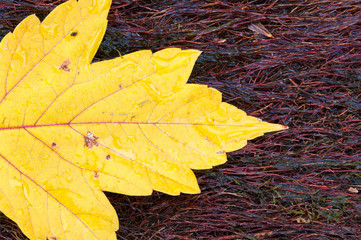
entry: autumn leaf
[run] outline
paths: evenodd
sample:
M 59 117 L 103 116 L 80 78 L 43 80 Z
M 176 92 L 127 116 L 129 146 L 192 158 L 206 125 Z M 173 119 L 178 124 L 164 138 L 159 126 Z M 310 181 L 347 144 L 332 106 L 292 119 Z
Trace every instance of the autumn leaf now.
M 154 190 L 173 195 L 200 192 L 195 176 L 191 169 L 206 169 L 226 162 L 226 153 L 246 146 L 246 141 L 261 135 L 266 132 L 284 129 L 281 125 L 265 123 L 256 118 L 248 116 L 242 111 L 231 105 L 221 101 L 221 93 L 210 87 L 194 84 L 186 84 L 194 64 L 200 52 L 195 50 L 165 49 L 153 54 L 149 51 L 139 51 L 111 60 L 90 64 L 106 30 L 106 18 L 111 2 L 107 0 L 71 0 L 55 8 L 42 23 L 34 14 L 22 21 L 13 32 L 6 35 L 0 45 L 0 210 L 17 223 L 23 232 L 31 239 L 116 239 L 115 232 L 118 228 L 117 214 L 102 191 L 133 195 L 149 195 Z

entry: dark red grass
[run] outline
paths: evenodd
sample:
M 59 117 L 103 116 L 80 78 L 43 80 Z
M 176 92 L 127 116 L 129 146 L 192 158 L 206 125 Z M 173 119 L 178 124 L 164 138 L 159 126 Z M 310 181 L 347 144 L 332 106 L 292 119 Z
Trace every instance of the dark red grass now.
M 266 121 L 287 125 L 290 129 L 253 140 L 243 149 L 230 154 L 228 163 L 210 170 L 196 172 L 202 191 L 200 195 L 184 195 L 173 197 L 157 193 L 147 197 L 131 197 L 114 194 L 107 194 L 118 213 L 120 220 L 119 239 L 361 239 L 361 195 L 349 191 L 350 186 L 361 191 L 361 122 L 360 117 L 361 101 L 361 5 L 359 0 L 253 1 L 224 0 L 214 1 L 187 1 L 183 0 L 155 1 L 113 1 L 108 30 L 95 60 L 109 59 L 123 54 L 142 49 L 158 50 L 167 47 L 195 48 L 203 51 L 195 67 L 190 82 L 206 84 L 222 91 L 225 100 Z M 2 36 L 16 26 L 25 16 L 35 13 L 43 19 L 60 1 L 28 0 L 24 1 L 0 1 L 0 32 Z M 25 239 L 16 226 L 3 215 L 0 219 L 0 239 Z M 260 22 L 276 37 L 271 39 L 248 30 L 249 24 Z

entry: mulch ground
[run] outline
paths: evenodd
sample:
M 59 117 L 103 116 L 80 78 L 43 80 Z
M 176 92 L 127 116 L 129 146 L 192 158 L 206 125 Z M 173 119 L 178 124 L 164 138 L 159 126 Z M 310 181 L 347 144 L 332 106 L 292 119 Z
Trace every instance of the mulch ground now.
M 269 134 L 251 141 L 245 148 L 229 154 L 229 161 L 225 164 L 210 170 L 196 172 L 202 191 L 200 195 L 184 195 L 173 197 L 158 193 L 148 197 L 132 197 L 114 194 L 107 194 L 118 213 L 120 221 L 118 239 L 361 239 L 361 40 L 361 4 L 359 0 L 270 0 L 262 1 L 214 0 L 196 1 L 172 0 L 168 1 L 152 0 L 135 1 L 125 0 L 114 0 L 110 13 L 107 33 L 95 60 L 109 59 L 124 54 L 143 49 L 159 50 L 166 47 L 195 48 L 203 51 L 194 69 L 190 82 L 204 84 L 219 89 L 223 94 L 224 100 L 265 121 L 287 125 L 289 130 Z M 13 29 L 26 16 L 35 12 L 42 19 L 61 1 L 31 0 L 21 1 L 0 0 L 0 37 Z M 12 221 L 0 215 L 0 239 L 26 239 Z M 274 37 L 273 38 L 249 29 L 261 23 Z

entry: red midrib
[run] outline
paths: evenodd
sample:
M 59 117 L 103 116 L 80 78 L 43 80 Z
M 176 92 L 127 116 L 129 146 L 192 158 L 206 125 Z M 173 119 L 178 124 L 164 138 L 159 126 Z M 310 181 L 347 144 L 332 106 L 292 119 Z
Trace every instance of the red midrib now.
M 160 122 L 109 122 L 103 121 L 101 122 L 86 122 L 64 123 L 43 124 L 33 125 L 14 126 L 6 127 L 0 127 L 0 131 L 8 130 L 21 129 L 35 128 L 48 127 L 70 126 L 83 125 L 91 125 L 110 124 L 114 124 L 135 125 L 167 125 L 194 126 L 199 126 L 220 127 L 247 127 L 241 124 L 219 124 L 197 123 L 188 123 Z M 250 126 L 246 126 L 250 128 L 252 127 Z

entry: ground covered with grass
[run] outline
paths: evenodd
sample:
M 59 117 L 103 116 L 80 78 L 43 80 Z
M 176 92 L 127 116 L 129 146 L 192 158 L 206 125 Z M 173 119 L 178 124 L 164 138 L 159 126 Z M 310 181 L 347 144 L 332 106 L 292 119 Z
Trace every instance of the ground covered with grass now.
M 175 0 L 166 1 L 154 0 L 133 1 L 127 0 L 114 0 L 109 17 L 109 24 L 105 38 L 96 56 L 96 60 L 108 59 L 142 49 L 158 50 L 167 47 L 195 48 L 203 51 L 194 69 L 190 82 L 204 84 L 219 89 L 223 94 L 224 100 L 265 121 L 287 125 L 289 129 L 282 132 L 268 134 L 252 141 L 244 148 L 229 155 L 229 161 L 225 164 L 210 170 L 196 172 L 202 191 L 200 195 L 184 195 L 173 197 L 157 193 L 147 197 L 132 197 L 113 194 L 107 194 L 118 213 L 120 221 L 118 239 L 361 239 L 361 16 L 361 5 L 359 0 L 273 0 L 259 1 L 217 0 L 193 1 Z M 32 0 L 16 1 L 0 0 L 0 31 L 1 37 L 13 29 L 26 16 L 34 13 L 43 19 L 60 1 Z M 0 214 L 0 239 L 26 239 L 14 223 Z M 273 36 L 259 30 L 263 25 Z

